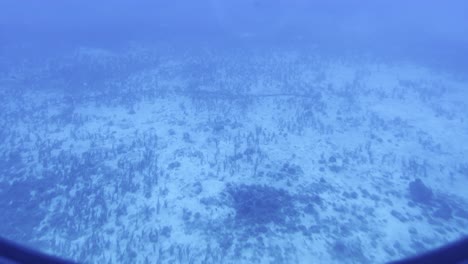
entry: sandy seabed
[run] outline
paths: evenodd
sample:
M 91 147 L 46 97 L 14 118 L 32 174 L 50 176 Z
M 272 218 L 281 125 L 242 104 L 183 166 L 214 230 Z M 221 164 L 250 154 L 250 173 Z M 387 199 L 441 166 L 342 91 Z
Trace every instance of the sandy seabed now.
M 381 263 L 431 249 L 468 234 L 468 118 L 468 84 L 452 75 L 408 63 L 389 63 L 368 59 L 326 59 L 311 52 L 287 50 L 236 51 L 188 50 L 184 52 L 167 48 L 134 47 L 120 52 L 83 47 L 67 55 L 33 66 L 27 64 L 11 68 L 0 75 L 0 210 L 0 235 L 23 242 L 45 251 L 86 263 Z

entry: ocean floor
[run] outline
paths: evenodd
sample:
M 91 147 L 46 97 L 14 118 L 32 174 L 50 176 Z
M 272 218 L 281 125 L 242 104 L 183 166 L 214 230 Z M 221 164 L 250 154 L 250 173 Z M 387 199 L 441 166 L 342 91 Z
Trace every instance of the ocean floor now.
M 38 63 L 27 63 L 11 67 L 0 75 L 0 235 L 51 253 L 85 263 L 382 263 L 408 256 L 439 246 L 468 234 L 468 83 L 451 75 L 408 63 L 388 63 L 367 58 L 355 59 L 323 58 L 311 51 L 275 50 L 179 50 L 168 47 L 135 47 L 118 51 L 87 47 Z

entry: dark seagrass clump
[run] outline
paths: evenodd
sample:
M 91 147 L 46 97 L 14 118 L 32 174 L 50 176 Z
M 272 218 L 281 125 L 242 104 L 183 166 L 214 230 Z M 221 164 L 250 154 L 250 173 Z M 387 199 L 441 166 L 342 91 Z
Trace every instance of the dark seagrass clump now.
M 227 190 L 232 200 L 232 206 L 235 211 L 235 217 L 236 223 L 246 225 L 265 225 L 271 223 L 279 225 L 283 225 L 287 223 L 287 220 L 292 218 L 297 215 L 292 196 L 287 191 L 263 185 L 243 185 L 230 185 Z

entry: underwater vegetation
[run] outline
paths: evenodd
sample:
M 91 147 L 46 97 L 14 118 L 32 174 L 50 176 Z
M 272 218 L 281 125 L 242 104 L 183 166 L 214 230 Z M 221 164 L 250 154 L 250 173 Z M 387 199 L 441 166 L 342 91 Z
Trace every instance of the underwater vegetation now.
M 317 263 L 380 263 L 392 257 L 399 258 L 433 247 L 466 231 L 468 212 L 463 193 L 449 192 L 451 186 L 460 186 L 468 171 L 463 150 L 450 154 L 460 141 L 450 141 L 428 120 L 413 115 L 412 103 L 434 116 L 438 122 L 453 126 L 453 134 L 465 135 L 465 114 L 444 115 L 467 103 L 454 101 L 449 89 L 433 94 L 439 83 L 424 74 L 421 82 L 411 73 L 385 66 L 377 70 L 373 64 L 366 64 L 323 62 L 310 53 L 274 51 L 275 56 L 251 51 L 210 51 L 183 55 L 160 46 L 155 50 L 141 51 L 114 53 L 80 49 L 64 59 L 57 58 L 36 74 L 48 84 L 55 84 L 47 92 L 26 87 L 22 90 L 0 89 L 0 198 L 1 219 L 0 233 L 8 233 L 11 239 L 23 239 L 49 248 L 57 254 L 88 263 Z M 375 88 L 381 77 L 392 80 L 391 85 Z M 31 81 L 29 73 L 20 68 L 17 75 Z M 451 180 L 437 185 L 433 177 L 444 177 Z M 18 86 L 27 82 L 8 80 Z M 400 84 L 399 79 L 417 81 Z M 392 234 L 398 228 L 402 238 Z
M 227 191 L 232 199 L 232 207 L 235 211 L 235 220 L 237 225 L 241 225 L 247 227 L 262 227 L 263 230 L 267 224 L 284 225 L 288 220 L 292 220 L 298 213 L 294 205 L 292 196 L 287 191 L 264 185 L 255 184 L 251 185 L 240 184 L 242 185 L 232 185 L 227 188 Z

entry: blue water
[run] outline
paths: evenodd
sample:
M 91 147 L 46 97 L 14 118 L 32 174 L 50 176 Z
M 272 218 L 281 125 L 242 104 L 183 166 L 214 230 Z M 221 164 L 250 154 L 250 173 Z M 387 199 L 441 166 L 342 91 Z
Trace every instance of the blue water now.
M 468 235 L 468 148 L 465 143 L 468 139 L 468 18 L 464 12 L 468 7 L 463 1 L 393 1 L 327 2 L 298 0 L 108 1 L 0 1 L 0 236 L 48 253 L 83 263 L 382 263 L 415 255 Z

